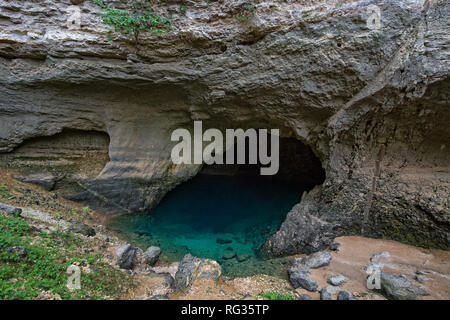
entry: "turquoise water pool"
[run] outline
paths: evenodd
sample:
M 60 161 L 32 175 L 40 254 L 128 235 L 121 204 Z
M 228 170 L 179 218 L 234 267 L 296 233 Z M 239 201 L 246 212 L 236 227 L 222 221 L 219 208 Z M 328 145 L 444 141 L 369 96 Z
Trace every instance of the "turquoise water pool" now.
M 285 264 L 284 259 L 265 259 L 259 255 L 261 245 L 278 229 L 292 206 L 300 201 L 302 190 L 298 186 L 260 176 L 235 176 L 200 174 L 169 193 L 156 208 L 149 213 L 122 217 L 113 222 L 113 228 L 123 234 L 128 241 L 144 249 L 151 245 L 160 246 L 163 252 L 160 259 L 166 262 L 179 261 L 187 253 L 200 257 L 217 260 L 222 266 L 224 275 L 233 276 L 245 276 L 262 273 L 280 276 L 284 276 L 286 268 L 280 268 L 280 264 Z

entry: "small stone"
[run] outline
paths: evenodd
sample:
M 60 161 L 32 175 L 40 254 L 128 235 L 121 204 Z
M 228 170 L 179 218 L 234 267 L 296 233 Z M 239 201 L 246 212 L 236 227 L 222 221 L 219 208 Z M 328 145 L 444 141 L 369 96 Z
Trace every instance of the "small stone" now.
M 148 265 L 152 266 L 155 264 L 159 257 L 161 253 L 161 249 L 160 248 L 155 246 L 151 246 L 145 251 L 143 256 L 145 261 Z
M 227 239 L 217 238 L 216 241 L 216 243 L 221 244 L 227 244 L 232 243 L 232 240 L 231 239 Z
M 379 259 L 385 258 L 389 258 L 390 257 L 390 253 L 386 251 L 382 251 L 384 252 L 380 252 L 375 254 L 370 258 L 370 262 L 374 262 Z
M 418 275 L 423 275 L 430 274 L 430 272 L 429 271 L 421 270 L 417 270 L 416 273 Z
M 337 300 L 350 300 L 353 296 L 349 291 L 343 290 L 338 292 Z
M 246 254 L 240 254 L 242 255 L 238 255 L 236 258 L 238 262 L 243 262 L 249 259 L 250 259 L 250 255 Z
M 334 286 L 338 286 L 348 281 L 348 280 L 345 276 L 341 275 L 331 276 L 327 281 L 328 283 Z
M 337 242 L 333 242 L 330 246 L 330 248 L 329 246 L 330 250 L 338 252 L 340 251 L 340 248 L 341 244 Z
M 420 283 L 424 283 L 425 281 L 429 281 L 430 279 L 422 275 L 416 275 L 414 279 Z
M 235 257 L 236 257 L 236 253 L 234 252 L 229 252 L 225 253 L 222 257 L 222 259 L 227 260 L 229 260 Z
M 320 300 L 332 300 L 332 296 L 336 293 L 336 289 L 330 286 L 324 286 L 320 291 Z
M 306 294 L 301 294 L 300 296 L 301 300 L 312 300 L 312 297 L 310 295 Z

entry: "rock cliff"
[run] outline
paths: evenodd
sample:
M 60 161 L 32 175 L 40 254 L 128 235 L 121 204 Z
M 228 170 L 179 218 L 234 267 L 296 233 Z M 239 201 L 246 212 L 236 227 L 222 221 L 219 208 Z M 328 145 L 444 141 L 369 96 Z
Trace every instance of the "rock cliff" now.
M 449 61 L 450 7 L 447 1 L 256 1 L 253 14 L 246 20 L 236 18 L 244 9 L 245 1 L 153 1 L 155 10 L 173 19 L 173 29 L 161 35 L 143 34 L 138 45 L 125 38 L 108 43 L 104 24 L 96 13 L 99 9 L 90 1 L 77 1 L 81 16 L 79 29 L 68 29 L 67 22 L 71 1 L 1 1 L 0 8 L 0 164 L 18 168 L 26 174 L 44 174 L 46 181 L 52 179 L 68 198 L 85 202 L 109 212 L 135 212 L 153 208 L 169 190 L 198 173 L 200 166 L 174 165 L 170 160 L 172 129 L 192 126 L 194 120 L 202 120 L 205 126 L 220 128 L 279 128 L 282 136 L 295 138 L 311 148 L 320 160 L 326 174 L 325 182 L 303 196 L 303 201 L 294 207 L 279 230 L 266 244 L 274 255 L 317 251 L 329 245 L 335 236 L 363 233 L 368 236 L 389 238 L 422 246 L 448 249 L 450 242 L 450 100 Z M 381 9 L 381 28 L 368 28 L 369 7 L 374 4 Z M 51 167 L 48 161 L 57 159 L 63 162 Z

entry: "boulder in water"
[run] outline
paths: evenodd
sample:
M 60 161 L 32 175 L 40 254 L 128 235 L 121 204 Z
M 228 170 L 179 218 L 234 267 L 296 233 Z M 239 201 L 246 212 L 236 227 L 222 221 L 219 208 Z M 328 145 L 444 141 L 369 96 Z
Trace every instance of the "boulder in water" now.
M 216 241 L 216 243 L 221 244 L 227 244 L 232 243 L 232 240 L 231 239 L 227 239 L 217 238 Z

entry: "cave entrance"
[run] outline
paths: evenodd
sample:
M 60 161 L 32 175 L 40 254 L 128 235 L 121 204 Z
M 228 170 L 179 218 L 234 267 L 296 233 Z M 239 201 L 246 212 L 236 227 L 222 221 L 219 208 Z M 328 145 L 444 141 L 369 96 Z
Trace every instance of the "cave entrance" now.
M 178 261 L 188 252 L 196 256 L 217 260 L 222 266 L 224 275 L 235 276 L 244 276 L 263 273 L 275 275 L 284 268 L 276 267 L 273 261 L 269 261 L 260 257 L 260 248 L 271 235 L 276 232 L 292 207 L 301 200 L 302 193 L 323 182 L 325 177 L 321 164 L 309 147 L 292 138 L 280 138 L 279 158 L 280 164 L 278 174 L 271 176 L 260 176 L 260 165 L 204 165 L 201 171 L 193 178 L 170 192 L 150 214 L 121 217 L 114 225 L 133 242 L 144 249 L 150 245 L 160 246 L 163 252 L 161 258 L 167 262 Z

